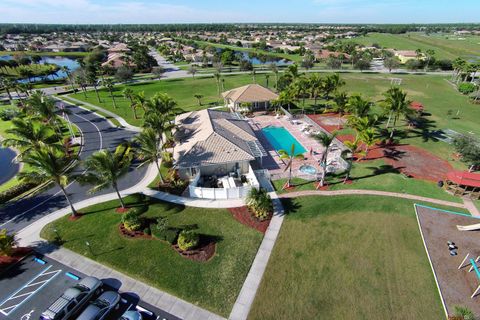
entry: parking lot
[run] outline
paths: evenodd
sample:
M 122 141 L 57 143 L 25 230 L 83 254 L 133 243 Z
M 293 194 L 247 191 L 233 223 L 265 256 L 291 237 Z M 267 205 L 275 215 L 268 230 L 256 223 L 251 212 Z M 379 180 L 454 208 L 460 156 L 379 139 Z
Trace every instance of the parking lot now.
M 22 320 L 39 319 L 41 313 L 49 307 L 51 303 L 57 299 L 68 288 L 76 284 L 80 279 L 85 277 L 86 275 L 48 258 L 38 258 L 32 255 L 28 257 L 8 271 L 0 276 L 0 319 L 9 319 Z M 118 309 L 108 316 L 107 319 L 117 319 L 128 309 L 137 309 L 142 313 L 143 319 L 162 320 L 178 320 L 178 318 L 143 302 L 139 300 L 134 292 L 121 292 L 121 286 L 119 291 L 122 298 Z M 111 284 L 119 283 L 114 279 L 99 279 L 106 283 Z M 121 283 L 115 289 L 108 285 L 104 285 L 104 290 L 117 290 Z

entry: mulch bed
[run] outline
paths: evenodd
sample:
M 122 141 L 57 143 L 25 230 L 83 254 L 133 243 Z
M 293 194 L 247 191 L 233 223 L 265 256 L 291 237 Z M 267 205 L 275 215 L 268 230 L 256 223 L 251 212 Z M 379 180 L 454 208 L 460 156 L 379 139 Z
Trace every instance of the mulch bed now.
M 11 256 L 0 256 L 0 273 L 4 272 L 17 263 L 33 252 L 32 248 L 26 247 L 17 247 L 19 248 L 15 248 Z
M 117 213 L 118 213 L 122 214 L 127 212 L 131 209 L 127 207 L 126 208 L 118 207 L 120 208 L 116 208 L 115 211 Z
M 133 239 L 152 239 L 154 238 L 150 235 L 148 235 L 141 231 L 130 231 L 126 229 L 123 223 L 120 223 L 119 226 L 119 231 L 122 236 Z
M 254 229 L 264 234 L 265 234 L 271 220 L 272 214 L 265 220 L 261 221 L 255 218 L 247 206 L 235 208 L 228 208 L 229 211 L 235 219 L 244 225 Z
M 83 215 L 82 213 L 78 213 L 74 216 L 73 216 L 70 214 L 68 218 L 71 221 L 76 221 L 82 217 Z
M 184 251 L 179 248 L 178 245 L 172 245 L 172 248 L 183 257 L 187 259 L 199 262 L 206 262 L 210 260 L 215 254 L 216 248 L 216 243 L 213 241 L 210 242 L 202 245 L 198 248 L 193 250 Z

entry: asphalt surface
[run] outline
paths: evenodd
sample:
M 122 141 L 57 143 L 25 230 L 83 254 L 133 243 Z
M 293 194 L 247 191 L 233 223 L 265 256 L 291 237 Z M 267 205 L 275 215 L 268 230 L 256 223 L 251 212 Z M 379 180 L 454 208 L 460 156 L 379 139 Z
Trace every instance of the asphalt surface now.
M 0 275 L 0 320 L 33 320 L 39 319 L 41 313 L 45 310 L 68 288 L 76 284 L 80 280 L 69 277 L 69 274 L 81 278 L 87 276 L 52 259 L 37 256 L 46 264 L 42 264 L 34 260 L 37 257 L 33 255 L 28 257 L 10 269 L 5 273 Z M 122 284 L 116 279 L 109 278 L 105 279 L 99 279 L 104 283 L 103 290 L 108 291 L 112 290 L 120 293 L 122 299 L 117 309 L 107 316 L 106 320 L 117 319 L 127 310 L 132 310 L 136 309 L 141 311 L 144 320 L 180 320 L 178 318 L 150 305 L 140 301 L 135 292 L 122 292 L 121 287 Z M 88 305 L 86 304 L 81 310 L 82 310 Z
M 104 149 L 109 149 L 114 150 L 121 142 L 132 139 L 136 133 L 128 130 L 114 127 L 104 118 L 98 116 L 92 112 L 73 105 L 65 105 L 65 108 L 71 111 L 69 118 L 82 132 L 83 136 L 82 148 L 80 154 L 80 160 L 84 160 L 94 152 Z M 10 203 L 0 208 L 0 228 L 6 228 L 10 231 L 18 231 L 44 216 L 59 209 L 66 207 L 68 204 L 64 196 L 58 187 L 54 186 L 37 195 Z M 110 193 L 114 191 L 113 189 L 106 189 L 96 193 L 95 195 L 87 194 L 91 186 L 81 186 L 73 180 L 66 189 L 73 203 L 81 201 L 94 196 Z M 135 185 L 143 178 L 147 170 L 146 166 L 137 169 L 137 164 L 133 164 L 130 170 L 119 182 L 119 189 L 123 190 Z M 84 168 L 79 164 L 74 170 L 74 174 L 81 174 Z

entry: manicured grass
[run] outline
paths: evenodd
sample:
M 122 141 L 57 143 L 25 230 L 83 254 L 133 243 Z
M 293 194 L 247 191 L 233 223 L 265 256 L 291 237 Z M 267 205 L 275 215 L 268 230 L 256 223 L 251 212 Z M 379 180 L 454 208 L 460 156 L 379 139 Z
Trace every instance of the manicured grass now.
M 391 85 L 391 77 L 399 78 L 403 80 L 401 87 L 407 92 L 410 100 L 419 101 L 425 105 L 426 112 L 432 114 L 426 118 L 429 120 L 428 127 L 410 131 L 406 139 L 402 141 L 428 150 L 440 157 L 450 161 L 457 169 L 465 166 L 452 158 L 453 147 L 432 137 L 429 132 L 437 130 L 451 129 L 463 133 L 473 132 L 480 135 L 480 128 L 477 123 L 477 119 L 480 119 L 480 108 L 470 102 L 468 97 L 462 95 L 453 88 L 445 76 L 433 75 L 400 75 L 378 74 L 351 74 L 345 73 L 340 76 L 347 82 L 343 89 L 350 93 L 360 93 L 377 103 L 383 98 L 382 93 L 389 89 Z M 146 96 L 151 96 L 157 92 L 165 92 L 174 98 L 178 103 L 179 107 L 186 111 L 206 108 L 208 104 L 217 105 L 224 102 L 219 99 L 215 78 L 210 77 L 193 79 L 189 78 L 157 81 L 148 83 L 128 85 L 136 92 L 145 91 Z M 142 120 L 133 118 L 133 112 L 129 106 L 129 101 L 123 98 L 121 92 L 127 86 L 121 85 L 116 87 L 115 96 L 119 107 L 114 109 L 109 93 L 102 89 L 100 92 L 102 103 L 98 104 L 94 91 L 88 92 L 86 100 L 82 93 L 78 93 L 72 96 L 78 99 L 99 105 L 118 114 L 131 124 L 141 126 Z M 226 90 L 253 82 L 251 75 L 231 75 L 224 77 Z M 193 95 L 200 94 L 204 96 L 202 100 L 203 105 L 199 106 Z M 265 75 L 257 75 L 257 82 L 265 86 Z M 404 123 L 398 122 L 399 129 L 405 129 Z M 275 82 L 270 76 L 270 87 Z M 380 107 L 375 107 L 376 111 L 381 112 Z M 447 115 L 451 111 L 453 115 Z M 458 117 L 454 116 L 458 113 Z
M 181 298 L 224 316 L 229 314 L 252 262 L 262 238 L 262 234 L 237 222 L 227 210 L 190 208 L 149 199 L 150 207 L 144 215 L 150 218 L 162 216 L 168 217 L 170 226 L 198 225 L 197 232 L 218 238 L 216 254 L 209 262 L 203 263 L 187 260 L 174 251 L 168 243 L 159 240 L 127 239 L 119 235 L 118 226 L 122 216 L 113 210 L 119 205 L 118 200 L 100 204 L 81 210 L 86 215 L 73 223 L 66 216 L 46 226 L 42 232 L 42 237 L 49 239 L 54 237 L 53 231 L 56 227 L 64 242 L 65 247 L 150 284 Z M 127 203 L 131 206 L 140 202 L 136 196 L 126 198 Z M 85 240 L 91 244 L 92 252 L 85 247 Z
M 351 184 L 343 184 L 344 175 L 332 176 L 327 176 L 327 182 L 329 185 L 329 190 L 360 189 L 385 191 L 410 194 L 437 199 L 461 203 L 462 199 L 454 196 L 448 193 L 434 183 L 426 181 L 406 177 L 387 164 L 382 160 L 376 160 L 367 162 L 355 163 L 351 173 L 351 179 L 353 180 Z M 315 190 L 315 183 L 298 178 L 294 178 L 292 183 L 296 186 L 289 191 Z M 286 184 L 286 179 L 273 181 L 274 186 L 278 193 L 282 193 L 289 192 L 281 189 Z
M 315 197 L 300 198 L 285 202 L 288 212 L 273 251 L 249 316 L 250 320 L 261 319 L 438 319 L 444 318 L 443 310 L 418 228 L 412 202 L 407 200 L 360 196 L 344 196 L 331 198 Z
M 113 103 L 109 93 L 104 89 L 99 91 L 102 103 L 98 103 L 95 92 L 89 91 L 86 99 L 83 93 L 78 93 L 71 96 L 74 98 L 100 106 L 117 114 L 122 117 L 131 124 L 139 126 L 143 123 L 143 119 L 134 119 L 133 112 L 130 107 L 130 101 L 123 98 L 122 92 L 125 87 L 129 87 L 136 92 L 144 91 L 146 96 L 150 97 L 159 92 L 167 93 L 177 101 L 179 107 L 185 111 L 189 111 L 203 109 L 209 106 L 214 106 L 223 105 L 223 99 L 219 98 L 216 80 L 212 77 L 196 77 L 195 79 L 191 78 L 187 78 L 156 81 L 147 83 L 116 86 L 114 93 L 118 107 L 117 109 L 113 109 Z M 225 81 L 225 90 L 227 90 L 253 82 L 251 75 L 235 75 L 233 76 L 222 76 Z M 198 106 L 197 99 L 193 96 L 197 94 L 203 95 L 202 106 Z M 265 85 L 265 77 L 262 75 L 257 75 L 257 79 L 258 83 Z M 139 117 L 141 118 L 143 112 L 139 111 Z M 269 85 L 273 84 L 272 78 Z
M 82 57 L 86 56 L 90 53 L 88 52 L 48 52 L 28 51 L 0 51 L 0 55 L 25 55 L 30 56 L 34 55 L 45 56 L 65 56 L 78 57 Z
M 401 50 L 415 50 L 420 49 L 424 52 L 429 49 L 434 49 L 436 58 L 441 59 L 454 59 L 460 56 L 464 57 L 475 56 L 479 56 L 480 46 L 480 36 L 459 36 L 451 34 L 445 35 L 438 35 L 434 34 L 428 35 L 421 33 L 392 34 L 384 33 L 369 33 L 367 36 L 355 38 L 351 40 L 343 40 L 346 41 L 353 41 L 368 46 L 376 43 L 383 47 Z
M 0 74 L 8 76 L 20 77 L 20 75 L 19 70 L 24 69 L 26 69 L 32 71 L 34 77 L 35 76 L 42 75 L 43 73 L 48 71 L 51 72 L 58 70 L 59 68 L 58 66 L 50 64 L 30 64 L 32 65 L 18 67 L 16 68 L 9 67 L 3 68 L 0 70 Z

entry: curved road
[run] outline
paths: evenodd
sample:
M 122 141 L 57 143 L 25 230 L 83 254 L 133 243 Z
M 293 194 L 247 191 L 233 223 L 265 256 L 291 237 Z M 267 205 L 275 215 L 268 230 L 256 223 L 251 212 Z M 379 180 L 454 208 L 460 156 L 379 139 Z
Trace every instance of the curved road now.
M 71 111 L 69 117 L 71 122 L 75 124 L 83 133 L 83 144 L 80 155 L 80 159 L 83 160 L 95 152 L 102 149 L 115 149 L 118 144 L 124 141 L 129 140 L 136 134 L 135 132 L 119 128 L 113 127 L 106 119 L 95 114 L 91 111 L 80 108 L 76 106 L 65 104 L 65 108 Z M 64 197 L 59 188 L 55 186 L 35 196 L 10 203 L 0 209 L 0 228 L 6 228 L 10 231 L 18 231 L 46 215 L 68 205 Z M 119 189 L 122 190 L 135 185 L 143 178 L 146 172 L 147 166 L 136 169 L 134 164 L 127 175 L 119 181 Z M 90 186 L 81 186 L 73 180 L 66 189 L 71 197 L 72 202 L 76 203 L 91 197 L 87 192 Z M 105 189 L 92 196 L 114 192 L 110 189 Z M 74 170 L 75 175 L 83 172 L 82 166 L 77 166 Z

